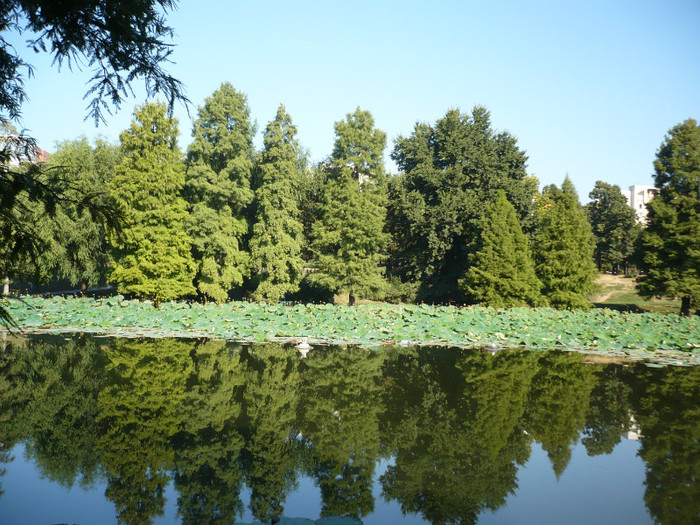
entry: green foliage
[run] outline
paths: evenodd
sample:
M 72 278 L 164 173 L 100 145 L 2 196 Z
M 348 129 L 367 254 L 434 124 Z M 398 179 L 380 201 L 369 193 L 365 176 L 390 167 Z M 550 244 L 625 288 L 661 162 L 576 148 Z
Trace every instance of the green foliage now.
M 305 161 L 296 138 L 296 129 L 283 106 L 279 106 L 275 119 L 266 128 L 264 138 L 264 149 L 260 157 L 260 185 L 256 189 L 255 203 L 256 217 L 250 244 L 250 254 L 257 287 L 251 294 L 254 299 L 275 302 L 289 292 L 298 292 L 304 264 L 302 253 L 304 241 L 299 205 L 302 189 Z
M 682 301 L 681 310 L 682 315 L 690 315 L 690 308 L 700 306 L 700 128 L 695 120 L 689 119 L 671 129 L 658 150 L 655 162 L 655 185 L 660 192 L 648 205 L 647 223 L 642 238 L 643 261 L 641 266 L 646 273 L 640 284 L 640 293 L 647 297 L 657 296 L 680 297 Z
M 479 233 L 473 243 L 474 247 L 470 249 L 469 266 L 465 275 L 459 282 L 460 287 L 469 302 L 499 307 L 534 305 L 542 302 L 540 291 L 541 284 L 536 276 L 527 238 L 520 227 L 514 207 L 508 202 L 505 192 L 500 190 L 479 222 Z
M 535 238 L 533 249 L 536 273 L 542 284 L 542 293 L 551 304 L 559 308 L 587 308 L 591 307 L 590 298 L 597 288 L 596 281 L 597 273 L 593 259 L 594 239 L 584 208 L 580 204 L 573 185 L 567 175 L 561 189 L 554 186 L 546 187 L 543 193 L 546 201 Z
M 360 305 L 356 307 L 326 305 L 295 305 L 231 302 L 224 305 L 211 304 L 164 303 L 157 310 L 150 302 L 126 301 L 118 297 L 105 300 L 30 297 L 20 301 L 10 299 L 10 310 L 20 326 L 50 333 L 80 331 L 111 334 L 128 333 L 144 337 L 208 337 L 249 342 L 298 340 L 303 337 L 328 344 L 360 344 L 375 348 L 387 342 L 407 341 L 416 344 L 441 344 L 465 348 L 483 346 L 580 349 L 612 356 L 650 360 L 667 364 L 684 365 L 700 364 L 700 319 L 649 313 L 624 313 L 611 310 L 571 311 L 546 308 L 515 308 L 498 310 L 493 308 L 414 305 Z
M 88 64 L 95 67 L 85 98 L 90 98 L 90 115 L 97 121 L 104 120 L 103 111 L 110 111 L 110 103 L 118 108 L 123 99 L 132 94 L 131 82 L 139 77 L 144 79 L 147 96 L 163 93 L 171 104 L 176 100 L 186 101 L 181 83 L 162 69 L 161 64 L 167 61 L 173 47 L 165 40 L 172 36 L 172 29 L 166 25 L 162 12 L 174 8 L 174 0 L 144 0 L 136 2 L 120 0 L 111 0 L 107 6 L 100 0 L 86 0 L 76 3 L 60 3 L 44 0 L 21 0 L 4 3 L 0 18 L 0 26 L 3 32 L 30 32 L 35 36 L 27 42 L 27 47 L 36 52 L 49 52 L 58 66 Z M 0 121 L 15 120 L 21 116 L 21 106 L 27 99 L 24 87 L 24 77 L 32 77 L 33 67 L 25 61 L 14 46 L 9 44 L 0 36 L 0 77 L 4 80 L 0 85 Z
M 482 107 L 475 107 L 470 115 L 452 109 L 433 126 L 418 123 L 410 137 L 398 137 L 392 156 L 403 174 L 390 183 L 388 230 L 393 236 L 389 264 L 391 272 L 399 275 L 403 281 L 414 281 L 423 284 L 419 299 L 448 301 L 457 299 L 457 280 L 465 275 L 468 248 L 477 235 L 478 222 L 484 212 L 484 203 L 492 202 L 500 190 L 505 191 L 508 200 L 515 208 L 517 217 L 525 231 L 529 233 L 533 225 L 533 198 L 537 192 L 537 179 L 527 176 L 525 169 L 527 157 L 518 147 L 516 139 L 506 132 L 496 133 L 491 128 L 489 111 Z
M 252 201 L 251 178 L 254 157 L 253 140 L 256 128 L 250 121 L 250 113 L 245 95 L 237 91 L 228 83 L 224 83 L 205 102 L 193 127 L 193 143 L 188 147 L 186 184 L 183 193 L 189 205 L 189 215 L 186 225 L 187 231 L 191 237 L 194 257 L 198 264 L 197 287 L 200 294 L 220 302 L 225 301 L 231 288 L 241 284 L 248 273 L 249 255 L 244 244 L 244 239 L 250 229 L 245 215 L 246 209 Z
M 118 285 L 119 292 L 154 299 L 155 304 L 194 293 L 193 281 L 195 265 L 190 252 L 191 240 L 185 232 L 186 204 L 180 195 L 184 182 L 184 167 L 177 144 L 178 129 L 176 121 L 167 117 L 165 104 L 148 103 L 136 109 L 131 127 L 120 135 L 124 158 L 116 167 L 114 176 L 109 186 L 113 197 L 125 216 L 125 224 L 120 238 L 115 239 L 115 265 L 109 279 Z
M 328 173 L 328 179 L 322 193 L 318 219 L 312 226 L 312 251 L 315 257 L 311 262 L 315 271 L 308 277 L 333 292 L 349 294 L 352 305 L 355 296 L 377 297 L 384 291 L 385 283 L 381 266 L 388 238 L 384 231 L 387 198 L 385 189 L 382 156 L 386 140 L 385 133 L 374 128 L 374 121 L 370 113 L 359 109 L 352 114 L 348 114 L 346 120 L 335 123 L 336 139 L 333 156 L 330 164 L 323 167 Z
M 619 186 L 597 181 L 594 188 L 589 194 L 590 202 L 585 206 L 595 239 L 595 246 L 594 257 L 599 271 L 611 271 L 618 273 L 621 265 L 629 264 L 634 254 L 636 240 L 641 231 L 636 221 L 636 213 L 627 203 L 625 196 L 621 192 Z
M 68 279 L 73 285 L 81 284 L 84 292 L 89 284 L 95 285 L 105 280 L 108 269 L 109 258 L 108 232 L 113 225 L 105 222 L 103 218 L 96 217 L 87 209 L 79 204 L 81 199 L 90 198 L 94 204 L 103 208 L 110 206 L 107 184 L 111 178 L 115 166 L 121 159 L 120 149 L 98 138 L 94 149 L 84 137 L 78 140 L 59 143 L 57 152 L 50 157 L 46 167 L 58 171 L 67 184 L 62 194 L 66 199 L 61 203 L 56 216 L 47 224 L 58 253 L 54 256 L 61 276 Z

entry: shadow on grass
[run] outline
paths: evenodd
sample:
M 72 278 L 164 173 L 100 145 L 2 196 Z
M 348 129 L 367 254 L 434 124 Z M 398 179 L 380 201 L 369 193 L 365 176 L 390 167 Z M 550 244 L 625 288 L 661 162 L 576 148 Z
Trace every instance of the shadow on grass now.
M 594 308 L 605 308 L 621 312 L 628 313 L 643 313 L 650 311 L 639 306 L 634 304 L 626 304 L 604 303 L 593 303 Z

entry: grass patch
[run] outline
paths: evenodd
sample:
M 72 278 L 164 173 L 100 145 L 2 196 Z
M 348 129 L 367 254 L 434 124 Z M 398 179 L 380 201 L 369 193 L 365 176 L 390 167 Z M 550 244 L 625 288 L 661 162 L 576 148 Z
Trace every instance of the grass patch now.
M 636 279 L 619 275 L 601 274 L 598 279 L 598 284 L 602 289 L 593 300 L 594 305 L 599 308 L 608 308 L 625 312 L 634 312 L 638 313 L 647 312 L 667 314 L 668 313 L 679 313 L 681 304 L 680 299 L 654 299 L 648 300 L 638 295 L 636 288 Z

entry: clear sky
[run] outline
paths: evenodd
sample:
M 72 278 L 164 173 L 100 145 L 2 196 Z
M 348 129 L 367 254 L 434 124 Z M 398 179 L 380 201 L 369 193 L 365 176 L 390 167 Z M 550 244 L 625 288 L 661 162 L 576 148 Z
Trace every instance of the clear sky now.
M 184 83 L 193 105 L 190 116 L 183 107 L 177 107 L 183 150 L 189 145 L 192 121 L 204 100 L 226 80 L 246 95 L 260 134 L 283 102 L 297 127 L 300 141 L 315 162 L 330 155 L 334 138 L 333 124 L 358 107 L 372 112 L 377 126 L 388 134 L 387 168 L 397 170 L 388 159 L 395 137 L 410 134 L 416 121 L 433 123 L 453 107 L 469 113 L 476 104 L 489 108 L 495 130 L 509 130 L 529 156 L 528 170 L 544 184 L 560 184 L 568 172 L 584 202 L 597 179 L 622 186 L 651 183 L 654 155 L 669 128 L 690 117 L 700 121 L 700 0 L 471 1 L 281 1 L 181 0 L 177 10 L 167 16 L 176 33 L 171 72 Z M 30 100 L 24 107 L 22 123 L 46 150 L 55 151 L 56 141 L 102 135 L 114 141 L 130 122 L 134 105 L 144 102 L 142 89 L 99 129 L 86 117 L 85 84 L 90 74 L 52 68 L 50 57 L 26 52 L 25 57 L 36 66 L 35 76 L 25 83 Z M 21 46 L 26 35 L 12 40 Z

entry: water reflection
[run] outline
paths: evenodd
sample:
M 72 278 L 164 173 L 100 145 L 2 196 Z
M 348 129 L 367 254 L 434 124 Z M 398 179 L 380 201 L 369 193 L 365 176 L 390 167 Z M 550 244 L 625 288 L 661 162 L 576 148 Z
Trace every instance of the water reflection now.
M 518 489 L 518 471 L 528 460 L 535 441 L 546 453 L 557 478 L 567 469 L 574 446 L 580 439 L 589 455 L 609 454 L 629 431 L 641 436 L 640 457 L 646 462 L 645 503 L 652 519 L 662 523 L 693 523 L 700 513 L 697 477 L 700 464 L 700 368 L 661 369 L 635 365 L 583 364 L 583 354 L 516 351 L 491 353 L 432 348 L 388 347 L 376 352 L 355 348 L 315 347 L 304 360 L 294 347 L 271 344 L 244 346 L 217 341 L 100 339 L 79 336 L 68 340 L 11 340 L 0 358 L 0 480 L 15 444 L 22 443 L 42 475 L 66 487 L 106 482 L 106 495 L 120 524 L 148 524 L 164 513 L 166 486 L 175 485 L 179 518 L 183 524 L 233 523 L 243 515 L 242 487 L 250 489 L 249 510 L 258 521 L 284 514 L 286 500 L 303 475 L 314 478 L 323 502 L 317 514 L 367 516 L 378 505 L 372 493 L 377 461 L 392 458 L 378 478 L 383 498 L 399 503 L 404 513 L 420 515 L 432 523 L 475 523 L 485 511 L 501 509 Z

